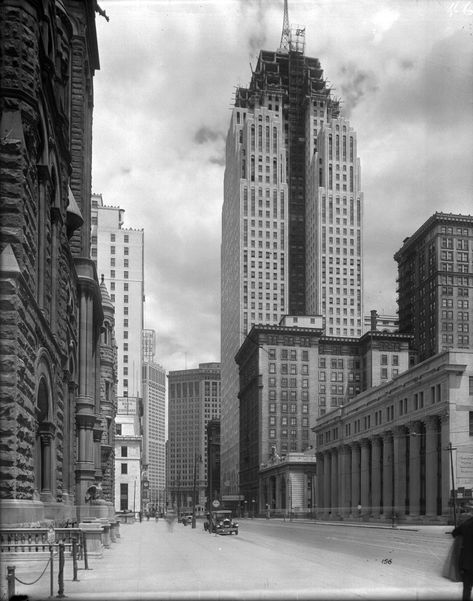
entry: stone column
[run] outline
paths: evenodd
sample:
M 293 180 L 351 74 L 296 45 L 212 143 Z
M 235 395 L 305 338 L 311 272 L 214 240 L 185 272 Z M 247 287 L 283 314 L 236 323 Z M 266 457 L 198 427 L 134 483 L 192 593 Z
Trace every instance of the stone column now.
M 46 434 L 41 434 L 41 470 L 42 476 L 41 489 L 41 493 L 44 493 L 48 495 L 51 494 L 51 437 Z
M 356 441 L 352 446 L 352 451 L 351 458 L 352 456 L 351 467 L 351 516 L 357 516 L 358 512 L 357 507 L 361 500 L 360 495 L 360 446 Z
M 383 485 L 382 489 L 383 501 L 383 517 L 390 520 L 393 509 L 393 441 L 391 432 L 385 432 L 383 435 Z
M 374 436 L 371 442 L 372 453 L 371 470 L 371 515 L 375 518 L 379 518 L 381 501 L 381 472 L 382 468 L 381 461 L 381 447 L 382 441 L 379 436 Z
M 437 517 L 437 500 L 438 478 L 438 416 L 428 416 L 425 421 L 426 427 L 426 454 L 425 458 L 426 500 L 426 517 Z
M 317 516 L 323 513 L 324 501 L 324 454 L 319 452 L 318 452 L 316 456 L 317 457 L 316 470 L 316 494 L 317 512 Z
M 369 514 L 371 513 L 370 486 L 370 468 L 369 464 L 370 456 L 370 441 L 365 438 L 360 441 L 361 458 L 360 456 L 360 501 L 362 508 L 362 515 Z
M 350 512 L 351 482 L 351 450 L 348 445 L 344 445 L 339 448 L 338 458 L 339 456 L 339 467 L 340 489 L 339 499 L 340 511 L 342 517 L 347 517 Z
M 452 481 L 450 457 L 449 444 L 451 442 L 450 429 L 450 422 L 448 410 L 440 416 L 441 438 L 441 514 L 446 518 L 450 515 L 449 502 L 451 498 Z
M 399 426 L 394 429 L 393 434 L 393 441 L 394 457 L 393 461 L 394 473 L 394 498 L 395 510 L 399 516 L 405 516 L 406 512 L 407 480 L 407 467 L 406 444 L 407 431 L 405 427 Z
M 323 505 L 324 509 L 324 513 L 327 517 L 331 510 L 332 506 L 331 501 L 331 459 L 330 452 L 326 451 L 324 454 L 324 485 L 323 489 L 324 499 Z
M 338 451 L 335 447 L 331 452 L 331 504 L 332 518 L 338 517 L 339 512 L 338 489 Z
M 409 511 L 409 515 L 411 519 L 415 519 L 419 517 L 420 513 L 420 496 L 421 492 L 420 487 L 420 479 L 421 475 L 420 466 L 421 430 L 421 422 L 414 422 L 409 425 Z
M 50 422 L 42 422 L 39 426 L 41 457 L 40 461 L 41 477 L 41 481 L 39 482 L 40 490 L 40 496 L 42 501 L 52 501 L 54 488 L 53 483 L 53 463 L 52 461 L 53 441 L 56 429 L 55 425 Z

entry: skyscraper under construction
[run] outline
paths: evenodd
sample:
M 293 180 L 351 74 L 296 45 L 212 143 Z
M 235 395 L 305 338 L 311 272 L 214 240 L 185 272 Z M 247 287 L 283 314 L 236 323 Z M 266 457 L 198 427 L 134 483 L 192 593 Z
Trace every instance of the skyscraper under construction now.
M 248 88 L 237 87 L 227 140 L 222 221 L 221 274 L 221 356 L 222 378 L 221 453 L 221 486 L 223 495 L 238 494 L 239 451 L 238 370 L 234 358 L 246 334 L 254 323 L 277 324 L 284 314 L 299 315 L 317 314 L 323 316 L 326 335 L 357 338 L 362 332 L 362 199 L 355 133 L 340 111 L 340 103 L 325 80 L 319 59 L 304 56 L 305 28 L 289 28 L 286 2 L 280 48 L 276 51 L 261 51 Z

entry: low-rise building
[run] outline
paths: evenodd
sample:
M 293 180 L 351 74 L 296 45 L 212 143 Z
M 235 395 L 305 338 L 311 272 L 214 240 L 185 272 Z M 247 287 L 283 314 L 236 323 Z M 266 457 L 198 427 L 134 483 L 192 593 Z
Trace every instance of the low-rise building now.
M 115 447 L 115 511 L 125 511 L 140 512 L 142 505 L 141 500 L 142 484 L 141 486 L 143 468 L 142 463 L 142 435 L 141 431 L 142 399 L 137 397 L 119 397 L 117 403 Z
M 466 350 L 452 350 L 434 356 L 399 375 L 391 381 L 364 391 L 348 404 L 320 418 L 313 429 L 317 437 L 317 515 L 326 519 L 340 519 L 358 517 L 374 520 L 389 521 L 394 517 L 400 520 L 445 522 L 453 517 L 452 503 L 456 494 L 451 492 L 459 488 L 463 494 L 470 492 L 473 484 L 473 352 Z

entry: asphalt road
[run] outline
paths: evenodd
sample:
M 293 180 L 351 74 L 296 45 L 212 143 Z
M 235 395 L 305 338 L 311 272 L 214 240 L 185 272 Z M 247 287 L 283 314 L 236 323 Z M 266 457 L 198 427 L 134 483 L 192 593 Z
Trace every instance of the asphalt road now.
M 66 565 L 65 595 L 71 599 L 312 599 L 461 599 L 461 584 L 451 582 L 441 577 L 441 569 L 452 538 L 446 534 L 450 527 L 424 527 L 417 531 L 381 529 L 270 520 L 240 520 L 240 535 L 222 536 L 206 533 L 198 520 L 196 529 L 176 523 L 171 527 L 163 520 L 121 525 L 121 540 L 103 553 L 105 557 L 91 561 L 92 570 L 79 572 L 79 582 L 72 582 L 71 567 Z M 49 595 L 49 582 L 46 576 L 34 587 L 17 586 L 17 593 L 27 593 L 30 599 L 46 599 Z

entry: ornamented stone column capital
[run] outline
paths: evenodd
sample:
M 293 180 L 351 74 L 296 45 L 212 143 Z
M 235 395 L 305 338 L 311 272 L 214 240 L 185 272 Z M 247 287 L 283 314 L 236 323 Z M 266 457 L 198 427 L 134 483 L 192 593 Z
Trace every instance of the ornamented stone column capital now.
M 373 447 L 380 447 L 382 443 L 382 436 L 380 435 L 374 435 L 371 439 L 372 448 Z
M 444 424 L 448 424 L 450 420 L 450 415 L 448 411 L 446 411 L 439 415 L 439 418 L 442 425 Z
M 389 442 L 391 442 L 393 437 L 393 432 L 390 430 L 384 432 L 380 435 L 384 443 Z
M 434 431 L 438 429 L 439 416 L 437 415 L 429 415 L 424 418 L 425 425 L 427 430 Z
M 422 431 L 422 422 L 418 420 L 406 424 L 409 431 L 409 434 L 414 435 L 420 435 Z
M 398 439 L 399 438 L 405 438 L 407 434 L 408 430 L 405 426 L 395 426 L 392 431 L 393 437 Z
M 364 448 L 368 448 L 370 445 L 370 439 L 368 438 L 361 438 L 359 442 L 360 447 Z
M 342 455 L 347 455 L 351 453 L 351 445 L 347 444 L 342 444 L 339 448 L 339 453 Z
M 55 424 L 51 422 L 42 422 L 39 424 L 39 428 L 38 430 L 40 435 L 44 442 L 51 441 L 55 434 L 56 428 Z

